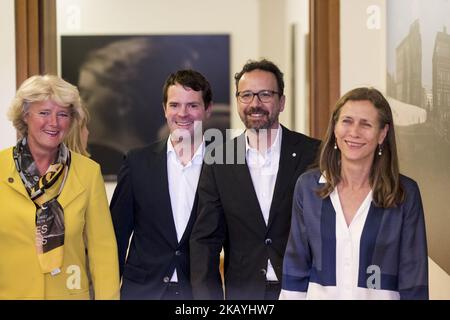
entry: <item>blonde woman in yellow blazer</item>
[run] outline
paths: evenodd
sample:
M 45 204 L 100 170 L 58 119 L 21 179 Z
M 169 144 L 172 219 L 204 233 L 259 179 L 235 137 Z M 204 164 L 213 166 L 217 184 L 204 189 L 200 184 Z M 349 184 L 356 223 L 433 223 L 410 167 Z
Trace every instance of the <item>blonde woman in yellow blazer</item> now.
M 70 152 L 63 142 L 68 133 L 79 128 L 78 122 L 83 116 L 78 89 L 58 77 L 46 75 L 29 77 L 20 87 L 10 109 L 9 116 L 20 136 L 17 145 L 0 152 L 0 299 L 119 299 L 119 275 L 116 243 L 104 185 L 99 165 L 86 157 L 74 152 Z M 95 297 L 90 296 L 86 265 L 88 259 Z

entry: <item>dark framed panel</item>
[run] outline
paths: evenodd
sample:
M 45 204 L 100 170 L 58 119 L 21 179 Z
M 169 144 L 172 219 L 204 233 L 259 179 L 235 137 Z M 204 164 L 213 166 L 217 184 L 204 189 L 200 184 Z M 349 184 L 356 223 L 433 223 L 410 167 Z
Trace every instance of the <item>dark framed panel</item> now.
M 211 118 L 203 124 L 204 128 L 216 128 L 224 132 L 230 125 L 230 40 L 227 34 L 189 35 L 99 35 L 61 36 L 61 63 L 62 77 L 77 86 L 90 114 L 88 150 L 91 154 L 92 159 L 100 163 L 105 180 L 114 181 L 123 161 L 123 157 L 130 149 L 142 147 L 158 140 L 167 139 L 168 133 L 162 105 L 162 88 L 168 75 L 180 69 L 194 69 L 204 74 L 211 84 L 214 104 Z

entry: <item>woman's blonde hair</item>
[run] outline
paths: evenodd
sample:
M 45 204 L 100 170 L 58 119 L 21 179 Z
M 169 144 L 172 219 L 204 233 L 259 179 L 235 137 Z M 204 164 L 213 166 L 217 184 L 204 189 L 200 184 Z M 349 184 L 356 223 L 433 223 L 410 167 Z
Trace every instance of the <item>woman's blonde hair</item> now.
M 319 163 L 320 171 L 325 173 L 327 181 L 324 186 L 317 191 L 318 195 L 323 198 L 327 197 L 335 188 L 341 180 L 341 154 L 339 149 L 333 149 L 336 142 L 334 131 L 342 108 L 348 101 L 370 101 L 376 109 L 378 114 L 379 126 L 382 130 L 387 124 L 389 128 L 386 137 L 381 145 L 382 153 L 380 156 L 375 152 L 369 179 L 373 192 L 373 201 L 375 205 L 385 208 L 393 207 L 404 201 L 405 195 L 404 190 L 400 182 L 397 150 L 392 112 L 389 103 L 379 91 L 373 88 L 361 87 L 352 90 L 348 92 L 337 101 L 334 111 L 330 119 L 326 135 L 322 143 L 321 147 Z
M 28 126 L 24 120 L 24 116 L 28 110 L 31 103 L 40 102 L 50 100 L 61 106 L 70 108 L 71 112 L 71 125 L 67 136 L 80 134 L 80 120 L 86 118 L 86 113 L 83 109 L 79 92 L 77 87 L 54 75 L 35 75 L 24 81 L 18 89 L 8 112 L 8 117 L 12 122 L 18 133 L 19 139 L 27 136 L 28 130 Z
M 83 102 L 81 106 L 84 113 L 84 116 L 80 119 L 79 124 L 79 130 L 72 130 L 66 137 L 64 142 L 70 150 L 81 154 L 87 157 L 91 157 L 84 142 L 81 136 L 84 128 L 86 127 L 89 122 L 90 117 L 87 108 Z

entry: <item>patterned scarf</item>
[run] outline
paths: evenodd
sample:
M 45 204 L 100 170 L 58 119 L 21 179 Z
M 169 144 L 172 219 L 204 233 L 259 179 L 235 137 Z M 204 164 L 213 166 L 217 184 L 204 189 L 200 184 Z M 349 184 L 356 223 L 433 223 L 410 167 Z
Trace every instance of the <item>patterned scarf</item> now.
M 13 155 L 16 167 L 31 199 L 36 204 L 36 238 L 35 243 L 39 262 L 43 273 L 50 273 L 54 275 L 58 274 L 63 261 L 63 254 L 65 229 L 64 222 L 64 211 L 57 199 L 63 188 L 68 173 L 70 162 L 70 151 L 62 142 L 59 148 L 57 159 L 54 163 L 50 165 L 45 174 L 41 178 L 26 141 L 26 138 L 19 140 L 16 146 L 13 150 Z

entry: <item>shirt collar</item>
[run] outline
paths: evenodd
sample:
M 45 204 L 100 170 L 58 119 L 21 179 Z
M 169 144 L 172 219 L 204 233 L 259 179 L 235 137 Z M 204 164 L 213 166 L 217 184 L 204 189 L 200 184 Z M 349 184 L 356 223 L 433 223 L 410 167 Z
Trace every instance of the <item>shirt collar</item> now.
M 273 144 L 272 143 L 271 147 L 266 150 L 265 155 L 272 153 L 279 153 L 281 150 L 282 129 L 280 124 L 278 124 L 277 133 L 276 137 Z M 248 138 L 248 132 L 246 129 L 245 134 L 246 154 L 247 154 L 247 156 L 249 151 L 257 153 L 258 151 L 254 148 L 249 145 Z
M 326 183 L 327 181 L 325 173 L 326 172 L 322 173 L 320 177 L 318 182 L 322 184 Z
M 203 136 L 202 138 L 202 142 L 197 149 L 194 154 L 191 160 L 186 166 L 190 165 L 191 163 L 194 164 L 202 164 L 204 156 L 205 150 L 205 141 Z M 176 161 L 179 162 L 178 156 L 172 144 L 171 139 L 171 135 L 169 135 L 167 142 L 167 158 L 172 158 Z

